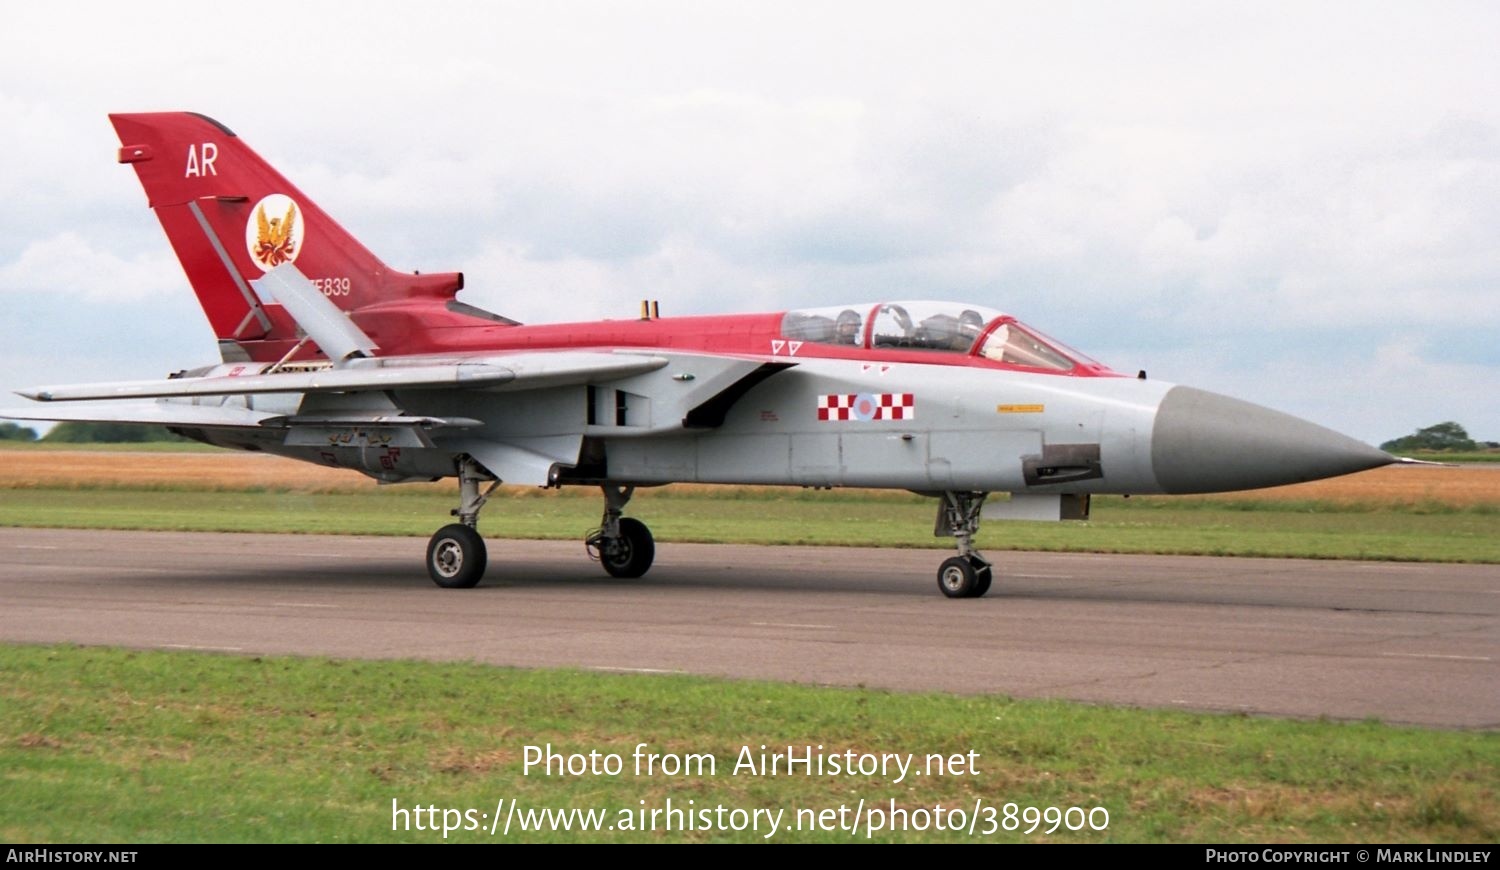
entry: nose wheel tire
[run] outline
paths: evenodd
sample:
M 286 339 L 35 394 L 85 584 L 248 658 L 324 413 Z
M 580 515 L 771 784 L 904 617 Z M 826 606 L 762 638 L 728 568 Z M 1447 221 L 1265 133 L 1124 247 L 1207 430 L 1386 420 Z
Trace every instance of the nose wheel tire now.
M 429 575 L 435 584 L 444 588 L 472 588 L 482 579 L 487 563 L 487 549 L 482 537 L 470 526 L 459 524 L 450 524 L 439 530 L 430 540 L 427 550 L 427 566 Z
M 944 561 L 938 570 L 937 577 L 938 586 L 944 595 L 950 598 L 970 598 L 983 596 L 989 590 L 992 579 L 992 570 L 990 564 L 974 557 L 955 556 Z
M 654 559 L 654 540 L 647 526 L 635 518 L 625 517 L 618 520 L 619 537 L 602 541 L 600 552 L 600 561 L 607 573 L 616 578 L 637 578 L 644 575 L 650 568 Z

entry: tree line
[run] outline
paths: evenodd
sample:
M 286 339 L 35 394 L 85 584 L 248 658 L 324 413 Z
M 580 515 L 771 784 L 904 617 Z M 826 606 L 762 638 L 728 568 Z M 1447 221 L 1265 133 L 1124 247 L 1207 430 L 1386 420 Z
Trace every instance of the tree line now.
M 1417 430 L 1413 434 L 1382 443 L 1380 449 L 1393 453 L 1417 451 L 1434 451 L 1461 452 L 1500 448 L 1500 443 L 1492 442 L 1479 442 L 1472 439 L 1463 426 L 1455 422 L 1448 421 Z
M 39 437 L 36 430 L 11 422 L 0 422 L 0 441 L 64 443 L 134 443 L 188 440 L 169 432 L 165 427 L 112 423 L 66 422 L 58 424 L 44 436 Z

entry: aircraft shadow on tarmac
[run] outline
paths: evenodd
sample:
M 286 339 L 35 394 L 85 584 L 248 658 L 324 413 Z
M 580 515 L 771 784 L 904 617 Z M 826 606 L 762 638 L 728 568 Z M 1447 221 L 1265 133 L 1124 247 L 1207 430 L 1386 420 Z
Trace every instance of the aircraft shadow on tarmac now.
M 647 578 L 619 579 L 601 575 L 588 559 L 558 560 L 518 558 L 493 567 L 482 584 L 470 590 L 453 590 L 438 594 L 485 597 L 516 592 L 556 592 L 560 597 L 634 591 L 646 596 L 672 590 L 688 593 L 797 593 L 925 600 L 936 607 L 949 606 L 947 599 L 930 597 L 929 584 L 918 582 L 898 567 L 873 571 L 862 564 L 808 572 L 789 560 L 784 564 L 673 564 L 665 559 Z M 1046 601 L 1088 603 L 1328 610 L 1356 613 L 1414 613 L 1472 617 L 1474 613 L 1437 606 L 1400 589 L 1384 591 L 1350 586 L 1341 591 L 1330 587 L 1259 583 L 1254 575 L 1228 579 L 1205 571 L 1201 576 L 1183 575 L 1168 579 L 1112 577 L 1101 571 L 1094 575 L 1051 577 L 1009 577 L 997 572 L 992 599 L 995 604 Z M 194 571 L 172 570 L 131 572 L 132 583 L 211 589 L 262 588 L 384 592 L 405 590 L 430 592 L 425 578 L 412 572 L 409 559 L 362 559 L 314 564 L 289 559 L 285 565 Z

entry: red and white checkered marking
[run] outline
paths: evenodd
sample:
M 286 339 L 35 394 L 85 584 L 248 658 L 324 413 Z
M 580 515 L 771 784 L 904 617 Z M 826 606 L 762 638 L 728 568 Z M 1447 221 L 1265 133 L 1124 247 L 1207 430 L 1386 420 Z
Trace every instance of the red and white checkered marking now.
M 914 394 L 896 394 L 888 393 L 876 394 L 828 394 L 819 396 L 817 413 L 819 421 L 914 420 L 915 405 Z

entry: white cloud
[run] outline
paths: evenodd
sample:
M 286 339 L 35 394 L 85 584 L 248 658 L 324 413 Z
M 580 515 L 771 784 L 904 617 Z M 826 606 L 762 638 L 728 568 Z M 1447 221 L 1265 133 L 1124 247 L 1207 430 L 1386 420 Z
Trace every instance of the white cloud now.
M 181 269 L 170 253 L 158 250 L 125 258 L 110 252 L 97 250 L 75 233 L 65 232 L 49 238 L 30 242 L 14 261 L 0 265 L 0 293 L 70 296 L 93 302 L 127 302 L 177 293 L 185 283 Z
M 244 9 L 164 0 L 148 19 L 123 6 L 18 5 L 0 35 L 0 145 L 15 171 L 0 175 L 0 287 L 11 308 L 0 321 L 0 345 L 15 344 L 10 329 L 57 330 L 49 367 L 67 371 L 77 328 L 37 324 L 40 293 L 92 301 L 180 297 L 181 335 L 201 333 L 201 317 L 128 168 L 115 165 L 106 111 L 199 109 L 228 124 L 395 267 L 467 272 L 467 299 L 528 321 L 633 315 L 639 298 L 659 298 L 670 313 L 763 309 L 884 296 L 960 297 L 1011 310 L 1108 361 L 1244 388 L 1268 404 L 1266 381 L 1297 384 L 1295 400 L 1322 422 L 1339 402 L 1377 437 L 1434 421 L 1404 418 L 1405 408 L 1467 407 L 1499 361 L 1483 339 L 1500 331 L 1500 104 L 1493 96 L 1493 46 L 1500 42 L 1500 10 L 1485 4 L 1396 7 L 1321 1 L 1287 12 L 1256 3 L 1032 4 L 757 3 L 754 7 L 691 3 L 447 3 L 432 11 L 393 2 L 300 5 L 285 27 L 257 27 L 254 49 L 225 51 L 222 36 L 248 27 Z M 1373 349 L 1416 342 L 1406 367 L 1382 368 Z M 1325 360 L 1380 376 L 1331 385 Z M 1454 345 L 1471 349 L 1462 362 L 1435 358 Z M 1320 386 L 1348 392 L 1319 406 Z

